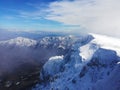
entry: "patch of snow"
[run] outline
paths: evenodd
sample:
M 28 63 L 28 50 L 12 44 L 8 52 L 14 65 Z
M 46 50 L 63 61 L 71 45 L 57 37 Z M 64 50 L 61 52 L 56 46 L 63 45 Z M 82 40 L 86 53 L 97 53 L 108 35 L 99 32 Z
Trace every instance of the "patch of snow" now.
M 119 64 L 120 64 L 120 62 L 116 63 Z
M 46 62 L 44 66 L 43 67 L 43 72 L 45 72 L 40 74 L 43 76 L 42 78 L 45 77 L 52 76 L 59 72 L 61 68 L 63 61 L 63 55 L 61 56 L 54 56 L 50 58 L 47 62 L 47 64 Z M 44 75 L 42 75 L 42 74 L 43 74 Z
M 85 45 L 79 48 L 80 52 L 79 54 L 82 58 L 82 61 L 85 62 L 91 60 L 91 59 L 93 56 L 93 55 L 99 47 L 98 45 L 91 43 L 86 45 Z
M 54 60 L 52 61 L 56 60 L 55 61 L 59 59 L 59 60 L 63 60 L 63 56 L 64 58 L 63 54 L 62 56 L 54 56 L 50 58 L 48 59 L 50 60 Z

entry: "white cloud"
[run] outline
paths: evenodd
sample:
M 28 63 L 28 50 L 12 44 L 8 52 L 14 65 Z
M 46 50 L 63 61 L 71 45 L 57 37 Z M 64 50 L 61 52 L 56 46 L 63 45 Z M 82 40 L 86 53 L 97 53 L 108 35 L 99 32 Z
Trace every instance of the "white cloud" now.
M 65 1 L 57 2 L 53 2 L 49 5 L 49 9 L 48 9 L 45 11 L 50 13 L 45 17 L 47 19 L 56 21 L 61 22 L 68 25 L 79 25 L 83 28 L 87 29 L 88 32 L 92 32 L 106 34 L 117 36 L 118 35 L 119 37 L 120 29 L 120 0 L 73 0 L 75 1 L 63 0 Z

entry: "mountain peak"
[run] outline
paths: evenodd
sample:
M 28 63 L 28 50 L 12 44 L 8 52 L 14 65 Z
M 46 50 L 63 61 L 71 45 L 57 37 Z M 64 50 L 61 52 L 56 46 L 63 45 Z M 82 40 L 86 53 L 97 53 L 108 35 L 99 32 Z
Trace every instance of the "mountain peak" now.
M 29 46 L 27 47 L 35 45 L 37 42 L 34 40 L 22 37 L 18 37 L 16 38 L 4 41 L 1 41 L 0 43 L 3 44 L 10 45 L 23 46 Z

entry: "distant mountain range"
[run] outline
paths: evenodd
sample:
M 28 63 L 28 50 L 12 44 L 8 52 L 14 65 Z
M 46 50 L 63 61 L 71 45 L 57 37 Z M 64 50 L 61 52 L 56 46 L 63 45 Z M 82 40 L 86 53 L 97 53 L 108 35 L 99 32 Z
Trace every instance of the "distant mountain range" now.
M 31 31 L 10 31 L 2 29 L 0 29 L 0 41 L 3 40 L 7 40 L 19 37 L 23 37 L 33 39 L 38 39 L 48 36 L 64 36 L 69 34 L 67 33 L 53 32 L 39 31 L 33 31 L 35 32 Z

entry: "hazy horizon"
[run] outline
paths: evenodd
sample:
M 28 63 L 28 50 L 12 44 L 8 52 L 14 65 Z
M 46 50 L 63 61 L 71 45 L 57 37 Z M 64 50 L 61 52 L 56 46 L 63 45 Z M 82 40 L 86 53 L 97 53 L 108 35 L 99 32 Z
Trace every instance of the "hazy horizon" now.
M 120 29 L 120 24 L 119 26 L 120 20 L 119 16 L 120 14 L 120 5 L 119 7 L 120 1 L 118 0 L 72 0 L 18 0 L 1 0 L 0 7 L 0 28 L 5 29 L 3 30 L 22 31 L 27 31 L 31 32 L 36 31 L 45 31 L 64 32 L 70 32 L 72 33 L 76 32 L 89 33 L 93 33 L 109 35 L 115 37 L 119 37 Z

